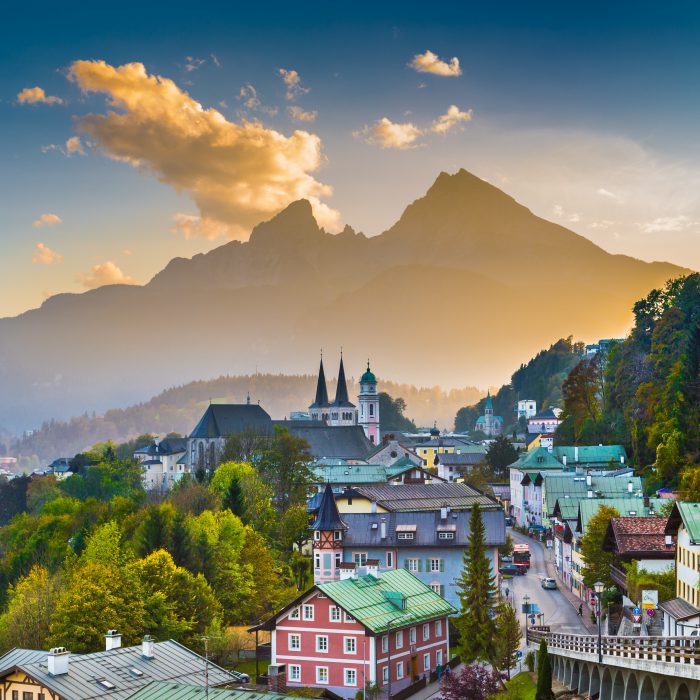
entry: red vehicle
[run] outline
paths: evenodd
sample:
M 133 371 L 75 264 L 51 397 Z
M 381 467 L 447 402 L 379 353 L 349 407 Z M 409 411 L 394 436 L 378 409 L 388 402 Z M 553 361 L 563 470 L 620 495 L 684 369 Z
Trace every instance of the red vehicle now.
M 530 567 L 530 552 L 528 544 L 515 544 L 513 547 L 513 563 L 517 565 L 525 566 L 528 570 Z

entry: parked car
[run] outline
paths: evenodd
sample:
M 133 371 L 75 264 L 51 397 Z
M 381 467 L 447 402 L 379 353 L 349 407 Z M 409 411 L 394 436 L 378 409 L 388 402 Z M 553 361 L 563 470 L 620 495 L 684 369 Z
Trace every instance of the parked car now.
M 543 578 L 541 582 L 541 588 L 548 590 L 557 590 L 557 585 L 556 581 L 552 578 Z
M 505 555 L 501 557 L 501 561 L 504 563 L 512 563 L 513 559 L 514 558 L 510 555 Z
M 237 682 L 244 683 L 250 683 L 250 677 L 248 674 L 235 671 L 229 671 L 233 675 Z
M 503 575 L 524 575 L 527 571 L 525 567 L 521 567 L 513 564 L 506 564 L 499 567 L 499 572 Z
M 513 518 L 509 516 L 506 516 L 505 519 L 505 525 L 508 526 L 512 526 L 513 524 Z

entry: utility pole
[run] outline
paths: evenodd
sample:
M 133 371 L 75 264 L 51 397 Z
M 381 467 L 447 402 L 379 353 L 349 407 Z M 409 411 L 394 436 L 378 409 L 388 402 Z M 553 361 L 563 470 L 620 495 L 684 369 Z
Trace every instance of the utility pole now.
M 525 635 L 526 647 L 528 644 L 528 620 L 529 602 L 530 598 L 527 594 L 523 596 L 523 608 L 525 620 Z
M 208 647 L 208 642 L 209 638 L 205 636 L 202 638 L 204 643 L 205 649 L 205 696 L 206 700 L 208 700 L 209 696 L 208 689 L 209 691 L 209 670 Z

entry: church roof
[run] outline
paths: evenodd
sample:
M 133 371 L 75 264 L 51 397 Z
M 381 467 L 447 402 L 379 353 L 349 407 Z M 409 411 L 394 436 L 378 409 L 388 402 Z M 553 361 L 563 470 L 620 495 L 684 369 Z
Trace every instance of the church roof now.
M 335 400 L 331 405 L 334 407 L 355 407 L 349 400 L 343 361 L 342 355 L 341 355 Z
M 312 530 L 326 531 L 337 530 L 348 530 L 347 526 L 341 518 L 337 507 L 334 494 L 330 483 L 327 483 L 322 497 L 316 519 L 312 526 Z
M 485 408 L 487 410 L 493 410 L 491 394 L 490 396 L 490 390 L 488 390 L 486 399 Z
M 233 434 L 239 433 L 247 429 L 253 429 L 265 433 L 269 433 L 271 429 L 271 419 L 268 413 L 257 404 L 210 404 L 190 436 L 194 438 L 216 438 L 227 437 Z
M 360 379 L 360 383 L 376 383 L 376 377 L 370 368 L 370 364 L 368 359 L 367 365 L 367 369 Z
M 315 399 L 309 408 L 324 408 L 329 406 L 329 403 L 325 376 L 322 358 L 321 358 L 318 377 L 316 393 Z
M 348 426 L 329 426 L 320 422 L 308 421 L 273 421 L 273 425 L 280 425 L 288 429 L 290 433 L 296 437 L 305 439 L 309 446 L 309 450 L 315 459 L 325 458 L 356 459 L 366 460 L 374 449 L 374 445 L 368 440 L 362 427 L 358 425 Z

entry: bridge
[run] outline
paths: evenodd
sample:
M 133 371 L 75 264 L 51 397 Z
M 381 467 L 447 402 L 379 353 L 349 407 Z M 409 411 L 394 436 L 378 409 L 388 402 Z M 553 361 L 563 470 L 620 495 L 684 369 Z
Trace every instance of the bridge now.
M 527 629 L 527 642 L 538 645 L 543 637 L 546 639 L 554 676 L 566 686 L 584 696 L 604 700 L 700 700 L 700 639 L 685 637 L 629 637 L 603 636 L 601 642 L 602 664 L 599 660 L 598 637 L 594 635 L 557 634 L 545 626 L 535 626 Z

